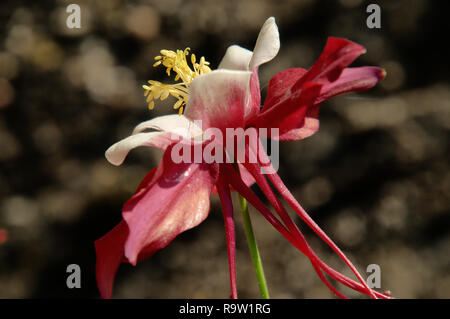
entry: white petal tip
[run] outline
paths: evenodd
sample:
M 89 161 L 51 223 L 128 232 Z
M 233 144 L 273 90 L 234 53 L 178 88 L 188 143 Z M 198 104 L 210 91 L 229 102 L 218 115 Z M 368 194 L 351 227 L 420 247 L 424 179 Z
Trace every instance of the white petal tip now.
M 219 65 L 218 69 L 240 70 L 244 70 L 244 71 L 249 69 L 249 63 L 252 57 L 252 51 L 250 51 L 237 45 L 233 45 L 228 47 L 226 52 L 222 60 Z
M 108 162 L 112 164 L 112 165 L 119 166 L 124 162 L 125 157 L 119 157 L 115 150 L 115 145 L 112 145 L 105 153 L 105 157 L 108 161 Z
M 252 58 L 250 62 L 250 69 L 254 68 L 273 59 L 277 54 L 279 50 L 280 46 L 279 35 L 278 28 L 274 17 L 269 17 L 265 22 L 262 27 L 258 36 L 255 46 Z

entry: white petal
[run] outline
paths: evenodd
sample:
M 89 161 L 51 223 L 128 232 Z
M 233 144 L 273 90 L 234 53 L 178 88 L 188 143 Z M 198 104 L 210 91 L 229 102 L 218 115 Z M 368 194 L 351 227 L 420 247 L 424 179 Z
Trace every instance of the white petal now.
M 202 132 L 201 128 L 196 125 L 191 121 L 183 115 L 172 114 L 174 115 L 161 116 L 148 121 L 143 122 L 136 126 L 132 134 L 139 133 L 147 129 L 152 129 L 160 131 L 174 132 L 174 128 L 180 128 L 184 130 L 189 135 L 183 134 L 180 135 L 187 137 L 189 136 L 201 134 Z
M 191 121 L 184 116 L 176 115 L 169 115 L 167 116 L 162 116 L 139 124 L 134 130 L 132 135 L 112 145 L 105 153 L 107 160 L 114 165 L 121 165 L 126 157 L 130 150 L 140 146 L 151 146 L 164 149 L 173 142 L 178 141 L 180 136 L 189 140 L 202 134 L 202 130 Z M 159 131 L 153 132 L 141 132 L 147 129 L 154 129 Z
M 250 91 L 250 79 L 252 72 L 248 71 L 236 71 L 219 69 L 197 77 L 192 82 L 189 88 L 189 100 L 185 112 L 185 116 L 191 120 L 202 120 L 202 126 L 204 130 L 211 127 L 222 129 L 228 127 L 237 127 L 234 125 L 242 125 L 245 107 L 249 97 Z
M 170 141 L 170 134 L 163 132 L 150 132 L 148 133 L 140 133 L 132 135 L 114 144 L 105 152 L 105 156 L 108 161 L 112 164 L 117 166 L 122 164 L 130 150 L 143 145 L 154 146 L 158 147 L 159 146 L 164 147 L 162 138 L 166 140 L 168 145 Z
M 218 69 L 241 70 L 245 71 L 249 69 L 249 63 L 253 55 L 252 51 L 246 49 L 237 45 L 231 45 L 227 50 L 219 65 Z
M 256 67 L 273 59 L 277 54 L 279 50 L 280 46 L 278 28 L 273 17 L 269 17 L 266 21 L 262 27 L 257 40 L 253 51 L 253 55 L 251 59 L 249 64 L 250 70 Z

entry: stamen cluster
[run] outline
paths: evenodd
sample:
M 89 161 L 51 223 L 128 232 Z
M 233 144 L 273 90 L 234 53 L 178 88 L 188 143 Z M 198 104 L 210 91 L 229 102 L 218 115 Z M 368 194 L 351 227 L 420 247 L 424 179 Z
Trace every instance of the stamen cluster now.
M 151 80 L 147 82 L 151 85 L 144 85 L 146 100 L 151 111 L 154 107 L 154 99 L 164 100 L 170 95 L 174 97 L 178 100 L 174 105 L 174 109 L 178 109 L 180 116 L 183 112 L 184 108 L 188 101 L 188 89 L 190 84 L 195 77 L 210 72 L 209 61 L 208 63 L 202 55 L 198 63 L 197 62 L 195 54 L 190 54 L 190 48 L 186 48 L 185 50 L 176 50 L 178 51 L 164 50 L 160 51 L 161 55 L 155 57 L 154 67 L 161 65 L 165 66 L 167 75 L 171 76 L 172 69 L 176 74 L 174 80 L 182 82 L 171 84 L 166 84 L 156 81 Z M 191 67 L 189 66 L 187 57 L 190 56 Z

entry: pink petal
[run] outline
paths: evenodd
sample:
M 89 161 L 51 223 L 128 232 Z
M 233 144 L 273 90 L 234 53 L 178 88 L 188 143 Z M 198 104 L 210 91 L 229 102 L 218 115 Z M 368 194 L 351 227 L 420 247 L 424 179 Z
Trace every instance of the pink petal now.
M 339 77 L 342 71 L 355 60 L 355 59 L 366 51 L 364 47 L 360 45 L 345 39 L 329 37 L 323 51 L 319 58 L 303 77 L 293 86 L 293 92 L 300 88 L 306 82 L 312 81 L 324 83 L 336 81 Z
M 226 236 L 227 248 L 229 264 L 231 295 L 231 299 L 237 299 L 236 270 L 235 251 L 236 242 L 235 235 L 235 230 L 233 212 L 233 206 L 231 198 L 230 190 L 227 184 L 221 175 L 219 175 L 219 179 L 217 185 L 218 192 L 220 199 L 225 222 Z
M 216 166 L 207 164 L 187 163 L 175 164 L 171 158 L 171 151 L 173 147 L 168 147 L 164 155 L 155 177 L 150 185 L 141 191 L 138 200 L 125 204 L 123 211 L 123 217 L 129 227 L 129 235 L 125 244 L 125 255 L 131 264 L 136 264 L 139 254 L 144 253 L 148 257 L 158 250 L 166 246 L 179 234 L 198 225 L 207 217 L 210 205 L 209 198 L 217 176 Z
M 244 71 L 249 71 L 249 63 L 253 53 L 250 51 L 236 45 L 233 45 L 228 48 L 224 57 L 219 65 L 219 69 L 239 70 Z M 249 101 L 246 104 L 244 114 L 245 120 L 247 121 L 259 112 L 261 101 L 260 88 L 259 84 L 258 71 L 257 67 L 253 69 L 250 81 L 250 87 L 251 93 Z
M 102 298 L 111 299 L 114 280 L 116 273 L 121 262 L 125 262 L 127 261 L 124 255 L 124 246 L 129 233 L 127 224 L 123 220 L 106 234 L 95 242 L 96 254 L 96 278 L 98 287 Z M 130 204 L 135 201 L 138 200 L 142 189 L 145 189 L 151 181 L 155 175 L 157 169 L 152 169 L 146 176 L 140 184 L 136 192 L 133 196 L 126 204 Z
M 248 187 L 252 186 L 255 182 L 255 180 L 248 170 L 245 167 L 245 166 L 240 163 L 238 163 L 239 170 L 241 178 L 245 185 L 249 186 Z
M 302 90 L 292 95 L 287 99 L 281 101 L 274 106 L 259 113 L 254 120 L 246 125 L 258 128 L 278 128 L 280 137 L 292 129 L 301 128 L 304 126 L 305 117 L 311 113 L 311 109 L 315 100 L 319 94 L 322 85 L 314 82 L 308 82 L 303 86 Z M 273 136 L 273 138 L 278 138 L 277 136 Z M 270 133 L 271 129 L 267 132 Z
M 320 96 L 316 99 L 315 103 L 319 103 L 339 94 L 367 90 L 376 85 L 386 74 L 383 69 L 376 67 L 359 67 L 357 68 L 348 68 L 344 69 L 339 77 L 336 81 L 325 84 L 321 89 Z
M 285 141 L 300 140 L 309 137 L 315 133 L 319 128 L 319 118 L 318 120 L 319 112 L 319 105 L 314 105 L 308 108 L 305 115 L 304 119 L 299 123 L 292 129 L 282 134 L 278 137 L 273 135 L 272 138 Z
M 292 94 L 291 87 L 308 71 L 301 68 L 294 68 L 292 69 L 288 69 L 278 73 L 273 77 L 271 79 L 268 86 L 268 91 L 262 112 L 266 111 L 279 103 L 283 101 L 287 101 L 292 98 Z M 319 127 L 318 114 L 319 106 L 306 108 L 305 118 L 298 123 L 295 127 L 280 136 L 272 136 L 272 138 L 282 140 L 299 140 L 311 136 L 317 131 Z M 291 104 L 293 109 L 297 106 Z
M 282 71 L 274 75 L 269 81 L 266 99 L 264 103 L 263 111 L 267 110 L 281 101 L 289 99 L 292 94 L 293 93 L 291 89 L 294 84 L 308 71 L 301 68 L 294 68 Z
M 95 242 L 97 263 L 96 261 L 96 278 L 101 297 L 105 299 L 111 299 L 112 294 L 114 279 L 120 263 L 124 261 L 124 245 L 128 235 L 128 228 L 125 222 L 122 221 L 105 235 Z
M 192 121 L 198 120 L 202 120 L 202 126 L 204 130 L 211 127 L 221 129 L 224 133 L 226 128 L 243 127 L 245 108 L 249 98 L 250 90 L 250 78 L 253 72 L 243 71 L 216 70 L 197 77 L 192 82 L 189 89 L 189 100 L 184 115 Z
M 300 139 L 312 135 L 318 128 L 318 107 L 313 109 L 313 105 L 317 104 L 324 100 L 337 94 L 370 88 L 377 82 L 380 76 L 380 69 L 366 68 L 342 72 L 346 67 L 365 51 L 364 47 L 350 41 L 338 38 L 329 38 L 321 55 L 314 65 L 307 71 L 299 68 L 287 70 L 279 73 L 272 78 L 269 84 L 267 99 L 259 115 L 248 122 L 249 126 L 272 128 L 280 128 L 280 139 L 285 140 Z
M 360 67 L 356 68 L 345 68 L 337 80 L 326 84 L 321 87 L 319 95 L 315 98 L 313 106 L 307 108 L 304 119 L 299 122 L 296 127 L 290 130 L 278 137 L 272 137 L 281 140 L 299 140 L 313 135 L 319 129 L 319 121 L 318 117 L 319 113 L 319 103 L 332 97 L 343 93 L 367 90 L 374 86 L 379 80 L 383 78 L 385 74 L 384 70 L 376 67 Z M 269 109 L 287 97 L 290 92 L 290 85 L 294 82 L 296 77 L 300 77 L 305 71 L 301 69 L 291 69 L 279 73 L 271 79 L 264 109 Z

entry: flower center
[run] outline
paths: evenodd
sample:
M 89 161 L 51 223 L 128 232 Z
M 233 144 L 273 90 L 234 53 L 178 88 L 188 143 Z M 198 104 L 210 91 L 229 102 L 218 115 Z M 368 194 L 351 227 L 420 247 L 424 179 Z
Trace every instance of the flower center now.
M 173 107 L 179 110 L 180 116 L 183 112 L 184 108 L 188 101 L 188 88 L 193 79 L 199 75 L 210 72 L 209 64 L 202 55 L 199 62 L 197 63 L 195 54 L 191 54 L 190 59 L 193 70 L 189 65 L 187 59 L 190 48 L 186 48 L 185 50 L 177 50 L 176 52 L 169 50 L 160 50 L 161 55 L 154 58 L 156 61 L 153 66 L 156 67 L 162 64 L 166 69 L 166 74 L 170 77 L 172 69 L 176 73 L 174 81 L 179 81 L 179 83 L 167 84 L 151 80 L 147 82 L 151 85 L 144 85 L 146 100 L 151 111 L 154 107 L 154 99 L 164 100 L 170 95 L 176 98 L 177 100 Z

